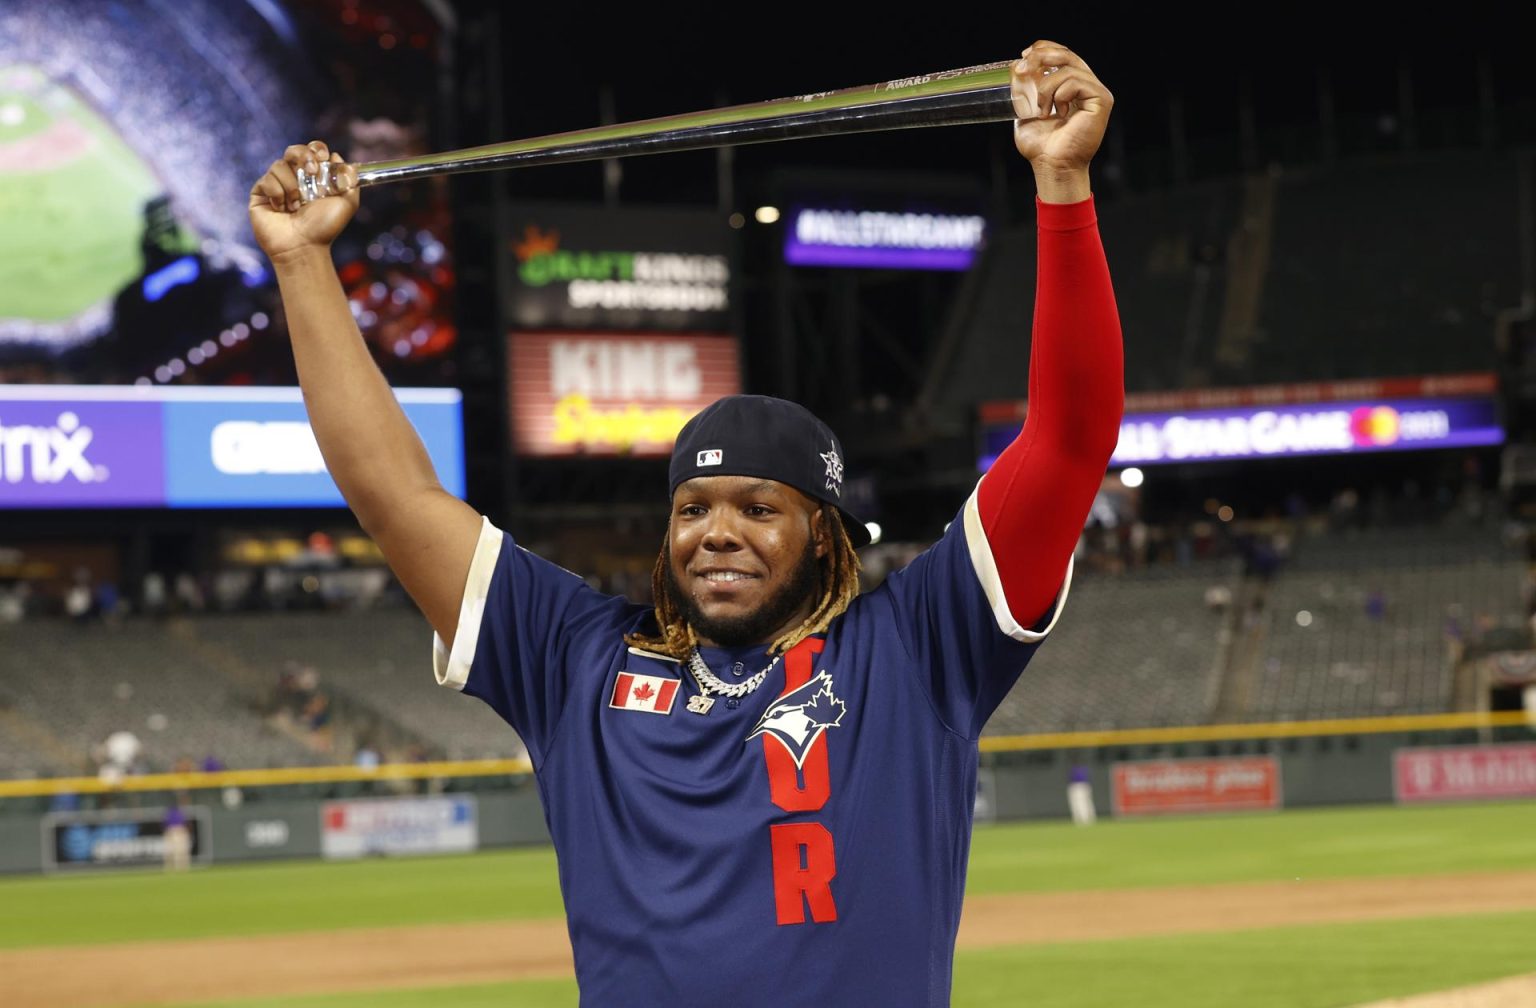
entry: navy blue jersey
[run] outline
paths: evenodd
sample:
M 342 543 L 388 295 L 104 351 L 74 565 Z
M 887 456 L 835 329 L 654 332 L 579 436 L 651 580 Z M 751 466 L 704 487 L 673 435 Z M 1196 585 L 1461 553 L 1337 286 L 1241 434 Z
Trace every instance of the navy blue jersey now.
M 688 709 L 699 690 L 684 663 L 626 646 L 624 634 L 653 626 L 650 609 L 592 590 L 582 579 L 520 548 L 486 521 L 473 562 L 452 654 L 436 645 L 438 681 L 483 699 L 516 729 L 529 750 L 555 849 L 583 1006 L 947 1006 L 969 850 L 981 728 L 1034 654 L 1065 598 L 1065 582 L 1053 611 L 1032 630 L 1017 626 L 1008 611 L 972 496 L 940 541 L 850 606 L 825 633 L 802 641 L 773 666 L 762 686 L 732 706 L 720 697 L 704 715 Z M 769 663 L 765 647 L 700 649 L 712 672 L 729 683 L 741 683 Z

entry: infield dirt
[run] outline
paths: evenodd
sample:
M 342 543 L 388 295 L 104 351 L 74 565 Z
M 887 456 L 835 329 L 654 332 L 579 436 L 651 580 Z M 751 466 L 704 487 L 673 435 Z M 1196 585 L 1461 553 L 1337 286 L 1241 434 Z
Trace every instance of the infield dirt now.
M 571 975 L 572 963 L 563 920 L 423 926 L 23 949 L 0 952 L 0 977 L 6 977 L 7 1008 L 105 1008 L 388 989 L 447 986 Z M 958 939 L 962 949 L 1314 924 L 1536 909 L 1536 871 L 1373 879 L 1304 880 L 1276 883 L 977 896 L 967 901 Z M 1505 1001 L 1462 1000 L 1393 1002 L 1416 1008 L 1468 1008 Z

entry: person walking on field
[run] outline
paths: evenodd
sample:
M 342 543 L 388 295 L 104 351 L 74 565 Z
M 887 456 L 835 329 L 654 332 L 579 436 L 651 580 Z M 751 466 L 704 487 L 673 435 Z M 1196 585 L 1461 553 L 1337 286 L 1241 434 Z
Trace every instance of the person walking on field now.
M 191 867 L 192 841 L 190 828 L 182 802 L 178 799 L 172 802 L 164 817 L 162 832 L 163 856 L 163 865 L 166 871 L 185 871 Z
M 1116 444 L 1123 406 L 1122 334 L 1088 172 L 1104 135 L 1114 98 L 1080 55 L 1053 41 L 1037 41 L 1011 66 L 1020 115 L 1012 135 L 1035 180 L 1038 266 L 1033 334 L 1018 333 L 1019 352 L 995 363 L 1028 383 L 1029 414 L 1021 433 L 977 484 L 940 540 L 870 593 L 858 594 L 858 552 L 869 534 L 842 499 L 849 462 L 835 433 L 799 404 L 761 395 L 726 396 L 697 414 L 679 433 L 668 468 L 666 536 L 655 565 L 653 607 L 604 594 L 518 545 L 511 535 L 446 491 L 356 328 L 328 250 L 360 202 L 350 168 L 338 167 L 345 195 L 300 203 L 297 173 L 343 160 L 321 141 L 290 147 L 252 187 L 251 224 L 278 277 L 305 403 L 331 476 L 433 628 L 436 680 L 488 703 L 525 741 L 556 850 L 581 1003 L 590 1006 L 948 1006 L 983 727 L 1052 629 L 1068 597 L 1072 554 Z

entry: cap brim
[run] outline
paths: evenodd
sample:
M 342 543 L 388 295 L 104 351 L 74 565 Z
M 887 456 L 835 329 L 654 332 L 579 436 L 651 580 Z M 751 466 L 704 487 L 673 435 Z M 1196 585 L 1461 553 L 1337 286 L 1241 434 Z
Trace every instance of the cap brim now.
M 839 506 L 837 510 L 841 518 L 846 532 L 852 544 L 856 548 L 871 545 L 872 537 L 865 523 Z

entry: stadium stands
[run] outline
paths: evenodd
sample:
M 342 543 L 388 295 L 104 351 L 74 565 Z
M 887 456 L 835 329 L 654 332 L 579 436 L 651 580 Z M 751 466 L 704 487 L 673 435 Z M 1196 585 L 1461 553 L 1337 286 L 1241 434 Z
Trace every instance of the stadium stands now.
M 68 775 L 94 771 L 97 750 L 112 732 L 132 731 L 143 743 L 142 770 L 169 770 L 182 758 L 196 762 L 212 755 L 231 768 L 325 763 L 296 741 L 265 726 L 251 696 L 234 687 L 207 657 L 182 644 L 165 625 L 150 622 L 113 625 L 84 625 L 60 621 L 32 621 L 20 632 L 7 634 L 7 665 L 28 671 L 25 689 L 13 692 L 13 735 L 17 724 L 33 726 L 29 738 L 22 738 L 24 762 L 11 761 L 10 771 L 30 769 Z M 43 731 L 58 741 L 54 745 L 38 745 Z
M 1422 528 L 1413 530 L 1376 530 L 1302 543 L 1289 569 L 1275 579 L 1260 617 L 1249 630 L 1251 669 L 1235 668 L 1232 674 L 1252 677 L 1242 720 L 1288 720 L 1439 712 L 1453 709 L 1454 670 L 1447 638 L 1518 618 L 1527 565 L 1494 531 Z
M 1206 593 L 1214 587 L 1236 588 L 1241 561 L 1232 560 L 1119 574 L 1078 573 L 1057 626 L 987 726 L 987 734 L 1096 730 L 1200 723 L 1206 721 L 1221 674 L 1224 610 L 1209 607 Z
M 338 700 L 336 719 L 343 729 L 359 735 L 382 734 L 402 750 L 414 743 L 443 759 L 507 758 L 524 755 L 516 733 L 482 702 L 434 683 L 431 662 L 432 629 L 413 608 L 268 614 L 232 614 L 190 623 L 197 642 L 239 665 L 242 681 L 269 698 L 278 687 L 283 671 L 296 667 L 313 669 L 321 689 Z M 338 744 L 340 762 L 350 758 L 350 746 Z
M 1238 550 L 1121 569 L 1085 552 L 1059 624 L 987 726 L 989 735 L 1438 712 L 1456 708 L 1451 641 L 1522 623 L 1528 576 L 1524 553 L 1496 525 L 1442 523 L 1334 529 L 1321 522 L 1297 528 L 1278 570 L 1259 579 Z M 48 618 L 28 620 L 14 636 L 17 667 L 50 670 L 0 698 L 0 776 L 88 772 L 91 753 L 110 732 L 126 727 L 143 738 L 145 769 L 168 769 L 179 759 L 215 755 L 229 768 L 350 762 L 365 743 L 387 759 L 474 759 L 524 756 L 517 734 L 481 702 L 436 685 L 430 675 L 430 629 L 415 608 L 400 603 L 369 609 L 238 612 L 84 625 Z M 329 745 L 314 745 L 301 720 L 283 714 L 283 687 L 297 676 L 330 701 Z

